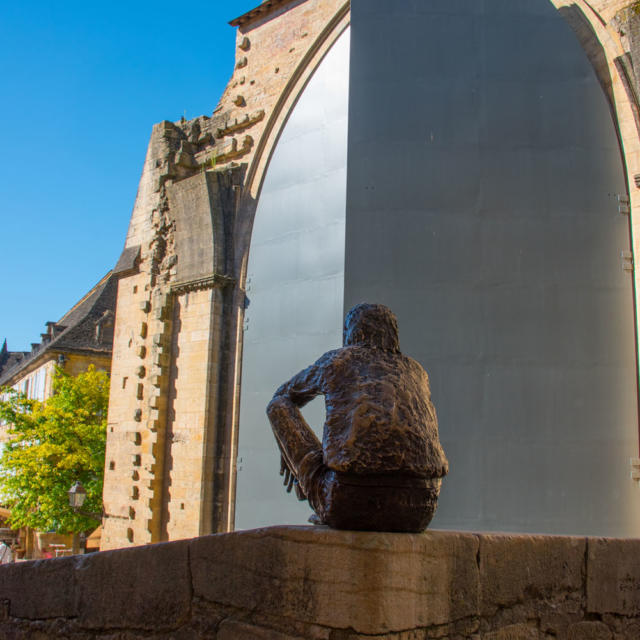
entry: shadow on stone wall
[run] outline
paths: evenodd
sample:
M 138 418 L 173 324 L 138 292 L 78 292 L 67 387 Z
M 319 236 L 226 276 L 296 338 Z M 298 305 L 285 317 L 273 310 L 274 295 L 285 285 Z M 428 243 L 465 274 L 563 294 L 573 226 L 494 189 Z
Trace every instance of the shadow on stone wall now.
M 82 556 L 0 566 L 0 638 L 186 638 L 299 640 L 354 640 L 360 638 L 419 639 L 436 638 L 489 640 L 549 638 L 640 638 L 640 540 L 605 539 L 460 533 L 432 531 L 421 534 L 395 534 L 336 531 L 321 527 L 275 527 Z

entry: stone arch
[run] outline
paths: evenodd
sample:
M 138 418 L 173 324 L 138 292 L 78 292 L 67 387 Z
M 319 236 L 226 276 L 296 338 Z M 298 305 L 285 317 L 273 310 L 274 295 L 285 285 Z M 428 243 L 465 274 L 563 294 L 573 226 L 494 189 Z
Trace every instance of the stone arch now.
M 281 134 L 294 108 L 311 78 L 331 48 L 350 24 L 350 2 L 345 2 L 326 25 L 302 59 L 288 82 L 280 94 L 258 143 L 247 171 L 238 212 L 239 228 L 236 237 L 236 270 L 239 276 L 239 283 L 244 289 L 247 262 L 254 216 L 264 180 L 268 170 L 270 161 Z
M 635 256 L 640 248 L 640 194 L 635 178 L 640 172 L 640 106 L 638 102 L 638 90 L 630 56 L 623 43 L 620 32 L 615 26 L 616 16 L 632 3 L 627 0 L 600 0 L 594 3 L 583 0 L 550 0 L 570 25 L 590 61 L 609 103 L 613 122 L 618 138 L 627 187 L 629 202 L 620 201 L 621 212 L 628 206 L 630 219 L 631 254 Z M 634 308 L 636 320 L 636 344 L 639 330 L 637 292 L 640 285 L 640 272 L 634 262 Z
M 306 87 L 286 124 L 271 160 L 255 215 L 247 269 L 247 303 L 244 320 L 241 393 L 238 438 L 238 461 L 235 527 L 251 528 L 268 524 L 274 513 L 290 524 L 306 522 L 309 507 L 297 502 L 279 490 L 279 460 L 263 410 L 276 388 L 294 372 L 306 367 L 322 353 L 338 346 L 341 341 L 345 245 L 346 182 L 349 33 L 347 29 L 334 45 Z M 324 402 L 318 399 L 304 408 L 303 413 L 320 438 L 324 421 Z
M 614 15 L 613 6 L 618 10 L 627 2 L 611 2 L 589 3 L 584 0 L 549 0 L 571 26 L 591 63 L 610 105 L 614 126 L 618 135 L 629 200 L 632 251 L 635 255 L 640 231 L 640 198 L 633 183 L 635 174 L 640 174 L 640 140 L 637 115 L 638 103 L 634 94 L 633 79 L 625 75 L 627 53 L 611 21 Z M 298 65 L 295 72 L 280 94 L 258 143 L 247 172 L 238 210 L 238 232 L 235 238 L 235 270 L 238 280 L 238 297 L 234 306 L 236 346 L 234 379 L 235 398 L 232 422 L 233 439 L 237 453 L 238 429 L 239 384 L 241 372 L 243 304 L 249 252 L 253 222 L 264 179 L 268 171 L 270 160 L 289 117 L 308 82 L 326 54 L 350 23 L 350 5 L 346 2 L 327 24 Z M 233 487 L 227 501 L 231 514 L 235 500 Z M 634 291 L 640 283 L 640 275 L 634 265 Z M 623 198 L 619 203 L 622 211 L 626 204 Z M 634 299 L 637 332 L 637 303 Z
M 254 220 L 262 188 L 272 157 L 281 135 L 299 99 L 318 68 L 335 43 L 350 25 L 350 1 L 343 3 L 328 21 L 300 61 L 291 77 L 279 94 L 277 101 L 269 115 L 265 128 L 258 141 L 250 163 L 247 168 L 238 206 L 234 239 L 234 268 L 238 284 L 233 293 L 234 298 L 229 307 L 231 316 L 227 319 L 232 345 L 228 372 L 231 383 L 228 387 L 227 396 L 231 410 L 226 413 L 225 420 L 230 452 L 224 492 L 224 529 L 232 530 L 235 517 L 236 487 L 236 457 L 238 453 L 239 430 L 240 386 L 242 374 L 243 344 L 243 329 L 246 293 L 247 268 Z

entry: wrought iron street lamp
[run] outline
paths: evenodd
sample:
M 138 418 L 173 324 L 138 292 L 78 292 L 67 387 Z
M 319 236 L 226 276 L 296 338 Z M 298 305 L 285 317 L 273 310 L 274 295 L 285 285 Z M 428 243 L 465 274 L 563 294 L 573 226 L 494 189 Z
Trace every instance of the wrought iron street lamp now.
M 67 493 L 69 497 L 69 503 L 75 513 L 92 518 L 97 521 L 102 521 L 102 514 L 85 511 L 81 508 L 86 499 L 87 493 L 80 481 L 76 481 Z
M 85 501 L 87 493 L 80 481 L 76 481 L 74 485 L 73 485 L 68 492 L 70 506 L 76 511 L 77 511 L 81 508 Z

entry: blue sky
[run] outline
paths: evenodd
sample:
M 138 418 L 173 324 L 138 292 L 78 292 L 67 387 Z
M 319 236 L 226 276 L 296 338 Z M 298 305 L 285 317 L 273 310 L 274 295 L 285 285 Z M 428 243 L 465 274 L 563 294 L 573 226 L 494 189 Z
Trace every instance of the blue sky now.
M 191 118 L 212 112 L 233 70 L 235 31 L 227 22 L 259 4 L 261 0 L 241 0 L 180 3 L 142 0 L 104 3 L 65 1 L 26 0 L 18 3 L 3 3 L 0 13 L 0 118 L 3 141 L 0 166 L 0 343 L 6 336 L 10 350 L 30 350 L 30 342 L 37 342 L 47 320 L 57 320 L 114 265 L 122 249 L 152 125 L 166 119 Z

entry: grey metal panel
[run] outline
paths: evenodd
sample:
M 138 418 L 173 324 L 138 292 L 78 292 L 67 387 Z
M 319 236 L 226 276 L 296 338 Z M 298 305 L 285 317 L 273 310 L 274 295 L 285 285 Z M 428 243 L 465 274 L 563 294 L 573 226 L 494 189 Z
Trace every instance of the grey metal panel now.
M 285 128 L 271 161 L 255 217 L 248 267 L 247 293 L 250 301 L 245 318 L 239 436 L 236 512 L 236 529 L 286 523 L 305 523 L 311 512 L 307 505 L 286 494 L 279 476 L 280 458 L 264 411 L 276 388 L 323 353 L 340 345 L 343 297 L 349 37 L 347 32 L 334 45 L 306 87 Z M 304 409 L 304 414 L 321 437 L 325 405 L 318 399 Z
M 629 476 L 629 458 L 637 453 L 637 397 L 631 278 L 620 267 L 620 251 L 629 248 L 628 219 L 618 213 L 615 195 L 626 191 L 617 140 L 605 97 L 584 54 L 567 25 L 548 0 L 352 0 L 352 25 L 345 279 L 345 309 L 360 301 L 387 303 L 398 313 L 402 351 L 418 359 L 430 374 L 443 443 L 452 467 L 444 483 L 434 527 L 603 535 L 639 535 L 640 497 Z

